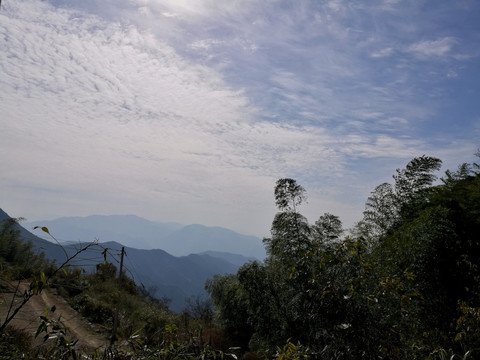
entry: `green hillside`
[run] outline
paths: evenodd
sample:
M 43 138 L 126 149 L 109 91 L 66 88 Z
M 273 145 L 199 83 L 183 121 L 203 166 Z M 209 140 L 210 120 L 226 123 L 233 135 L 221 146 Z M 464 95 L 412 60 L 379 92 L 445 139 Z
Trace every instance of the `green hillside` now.
M 89 273 L 81 270 L 76 262 L 84 262 L 99 245 L 94 243 L 79 245 L 76 251 L 61 249 L 68 260 L 56 263 L 46 260 L 43 254 L 35 253 L 31 244 L 22 240 L 22 232 L 16 220 L 2 214 L 0 237 L 0 285 L 1 295 L 0 312 L 1 316 L 0 331 L 0 359 L 38 358 L 59 359 L 116 359 L 131 358 L 132 352 L 137 354 L 134 358 L 157 358 L 163 353 L 175 353 L 180 356 L 196 357 L 205 354 L 212 357 L 221 353 L 216 350 L 205 349 L 206 343 L 217 344 L 216 348 L 225 348 L 220 329 L 215 327 L 212 320 L 212 310 L 209 302 L 199 297 L 191 298 L 182 314 L 173 313 L 168 308 L 167 303 L 152 296 L 148 289 L 133 282 L 123 270 L 120 277 L 117 266 L 107 260 L 115 255 L 107 248 L 103 248 L 104 261 L 97 264 L 94 271 Z M 70 329 L 71 319 L 62 317 L 55 305 L 46 307 L 53 292 L 62 296 L 79 315 L 90 323 L 102 345 L 95 349 L 80 348 L 76 345 L 80 339 L 73 337 L 76 332 Z M 33 334 L 26 329 L 13 326 L 17 317 L 39 325 Z M 37 312 L 23 311 L 33 300 L 45 301 L 45 307 Z M 53 244 L 47 244 L 48 251 Z
M 175 257 L 160 249 L 148 250 L 125 247 L 126 253 L 126 261 L 125 266 L 126 272 L 136 283 L 149 289 L 154 297 L 169 299 L 168 305 L 171 310 L 180 313 L 185 308 L 187 299 L 194 297 L 208 297 L 204 289 L 204 284 L 206 280 L 216 274 L 224 274 L 235 273 L 241 265 L 250 260 L 240 255 L 234 256 L 230 254 L 216 253 L 212 255 L 207 254 L 191 254 L 187 256 Z M 59 243 L 48 241 L 33 234 L 18 224 L 14 224 L 15 229 L 19 231 L 19 237 L 26 242 L 30 242 L 34 252 L 43 252 L 46 258 L 60 264 L 80 248 L 89 243 L 64 243 L 63 248 Z M 80 267 L 88 272 L 94 272 L 97 264 L 104 261 L 103 249 L 108 249 L 107 260 L 119 266 L 119 255 L 123 244 L 111 241 L 97 244 L 86 249 L 80 257 L 71 261 L 69 265 Z M 5 212 L 0 209 L 0 220 L 11 219 Z M 49 236 L 38 228 L 32 231 Z M 56 239 L 56 228 L 49 228 Z M 224 259 L 232 259 L 232 262 Z

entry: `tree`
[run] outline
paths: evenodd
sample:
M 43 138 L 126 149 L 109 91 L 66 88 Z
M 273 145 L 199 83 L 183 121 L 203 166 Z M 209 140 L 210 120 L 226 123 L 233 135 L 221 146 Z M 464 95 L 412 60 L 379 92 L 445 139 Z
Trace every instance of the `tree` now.
M 366 209 L 363 214 L 364 216 L 364 222 L 369 225 L 368 235 L 374 239 L 377 239 L 386 234 L 389 229 L 393 227 L 398 220 L 398 210 L 396 198 L 392 185 L 388 183 L 384 183 L 377 186 L 371 193 L 367 200 L 365 207 Z
M 281 261 L 288 266 L 292 265 L 307 251 L 311 249 L 311 229 L 306 218 L 302 215 L 296 212 L 280 212 L 276 214 L 271 226 L 271 237 L 263 239 L 267 253 L 270 257 L 270 260 L 276 260 Z
M 388 232 L 383 234 L 381 241 L 372 251 L 372 260 L 376 263 L 375 272 L 379 278 L 389 279 L 389 284 L 396 283 L 402 286 L 394 296 L 390 296 L 386 311 L 390 319 L 383 322 L 384 329 L 396 323 L 397 333 L 397 340 L 391 340 L 401 344 L 415 344 L 420 348 L 419 344 L 426 343 L 429 349 L 443 346 L 450 347 L 462 353 L 472 349 L 459 348 L 453 339 L 462 337 L 458 334 L 471 332 L 471 324 L 466 331 L 457 329 L 465 324 L 465 313 L 470 314 L 480 306 L 480 270 L 478 264 L 480 253 L 480 242 L 477 237 L 480 232 L 480 175 L 474 172 L 474 165 L 462 164 L 456 172 L 447 171 L 442 185 L 431 186 L 434 176 L 427 171 L 438 168 L 439 161 L 426 161 L 427 166 L 418 166 L 418 171 L 397 171 L 397 185 L 401 206 L 397 213 L 398 221 L 388 228 Z M 399 281 L 403 274 L 409 274 L 409 281 Z M 413 185 L 408 191 L 407 183 Z M 394 307 L 395 302 L 401 306 Z
M 396 169 L 397 175 L 393 176 L 395 183 L 395 198 L 399 211 L 404 219 L 408 217 L 409 212 L 426 200 L 426 197 L 431 190 L 431 187 L 437 176 L 431 173 L 440 169 L 442 162 L 440 159 L 423 155 L 413 159 L 408 163 L 404 169 Z
M 194 319 L 198 319 L 202 320 L 205 324 L 210 325 L 212 321 L 213 317 L 213 307 L 212 302 L 210 298 L 205 298 L 199 295 L 191 297 L 186 299 L 186 307 L 184 311 L 189 316 Z
M 248 344 L 255 349 L 260 351 L 275 350 L 275 344 L 284 343 L 286 339 L 292 335 L 292 329 L 297 329 L 297 334 L 301 327 L 303 315 L 297 294 L 300 284 L 296 287 L 293 277 L 296 268 L 308 252 L 313 251 L 312 245 L 311 228 L 306 218 L 296 210 L 306 199 L 306 193 L 303 187 L 297 184 L 295 180 L 286 178 L 277 181 L 274 192 L 276 203 L 280 211 L 276 214 L 272 224 L 271 238 L 263 239 L 268 255 L 264 265 L 255 262 L 246 264 L 240 268 L 236 276 L 215 277 L 207 283 L 207 289 L 211 296 L 224 326 L 228 333 L 241 338 L 244 345 Z M 268 356 L 274 356 L 272 351 Z
M 396 196 L 406 202 L 412 199 L 413 197 L 432 185 L 433 181 L 437 178 L 432 172 L 440 169 L 442 162 L 440 159 L 424 155 L 413 159 L 406 165 L 405 169 L 396 169 L 397 175 L 394 175 Z
M 307 200 L 306 193 L 305 189 L 300 185 L 298 185 L 294 179 L 288 178 L 284 178 L 277 180 L 276 185 L 274 191 L 275 198 L 275 202 L 278 208 L 282 211 L 289 211 L 296 212 L 296 207 L 303 202 Z
M 20 234 L 18 222 L 23 219 L 8 218 L 0 223 L 0 265 L 5 264 L 15 279 L 30 277 L 39 269 L 43 269 L 44 271 L 52 264 L 46 260 L 43 253 L 37 254 L 33 252 L 31 244 L 20 239 Z
M 274 192 L 275 198 L 275 202 L 280 211 L 276 214 L 271 227 L 271 238 L 265 238 L 263 241 L 271 260 L 277 260 L 285 263 L 287 267 L 291 267 L 309 248 L 311 241 L 310 234 L 311 230 L 307 220 L 304 216 L 297 212 L 297 208 L 307 198 L 305 189 L 301 186 L 297 184 L 295 180 L 287 178 L 277 180 Z
M 290 338 L 294 342 L 299 341 L 313 351 L 324 352 L 327 357 L 337 352 L 345 358 L 357 356 L 361 351 L 351 353 L 352 345 L 365 348 L 366 332 L 364 325 L 370 320 L 366 306 L 366 295 L 361 291 L 368 267 L 363 262 L 362 257 L 365 250 L 360 241 L 340 240 L 343 230 L 339 217 L 329 213 L 320 216 L 313 226 L 309 225 L 307 219 L 297 211 L 298 207 L 306 197 L 305 190 L 292 179 L 280 179 L 275 189 L 275 200 L 280 212 L 276 214 L 272 223 L 271 238 L 264 240 L 268 255 L 264 266 L 253 264 L 241 268 L 238 273 L 238 279 L 248 297 L 247 311 L 250 323 L 254 330 L 251 345 L 268 357 L 275 346 Z M 351 338 L 349 342 L 342 343 L 342 337 L 346 340 L 347 336 Z
M 413 159 L 408 163 L 404 169 L 396 169 L 396 175 L 393 174 L 394 184 L 384 183 L 377 186 L 372 192 L 366 203 L 363 219 L 357 226 L 356 231 L 374 242 L 379 240 L 383 237 L 392 229 L 398 226 L 400 221 L 407 221 L 410 219 L 408 215 L 417 207 L 426 201 L 428 193 L 432 191 L 431 185 L 437 178 L 432 172 L 440 169 L 442 163 L 440 159 L 423 155 Z
M 251 338 L 249 343 L 249 347 L 265 356 L 269 357 L 273 355 L 272 351 L 275 349 L 275 344 L 283 343 L 285 339 L 290 337 L 290 328 L 289 324 L 292 318 L 289 314 L 294 310 L 292 307 L 292 294 L 287 284 L 288 274 L 285 273 L 285 268 L 280 267 L 278 262 L 269 262 L 265 265 L 261 265 L 256 262 L 245 264 L 240 268 L 237 274 L 239 282 L 245 295 L 247 307 L 247 320 L 252 329 Z
M 237 275 L 216 275 L 211 279 L 207 280 L 205 288 L 211 297 L 222 326 L 229 338 L 233 341 L 238 341 L 237 345 L 246 350 L 252 334 L 253 329 L 249 322 L 248 305 L 248 296 L 239 282 Z
M 330 244 L 335 241 L 339 239 L 343 233 L 342 223 L 339 217 L 335 215 L 328 213 L 324 213 L 315 223 L 312 228 L 312 234 L 315 242 L 319 244 Z

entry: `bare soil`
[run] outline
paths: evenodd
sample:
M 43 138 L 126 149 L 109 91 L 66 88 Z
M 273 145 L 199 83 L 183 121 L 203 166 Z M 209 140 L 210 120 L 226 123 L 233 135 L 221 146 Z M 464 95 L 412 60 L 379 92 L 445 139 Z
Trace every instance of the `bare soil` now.
M 26 331 L 34 336 L 40 323 L 40 316 L 45 314 L 47 308 L 49 312 L 49 318 L 53 318 L 58 319 L 61 315 L 61 322 L 67 327 L 67 338 L 71 340 L 78 340 L 76 348 L 89 352 L 99 348 L 103 349 L 108 344 L 108 340 L 103 336 L 94 330 L 92 326 L 60 296 L 56 295 L 52 289 L 44 289 L 40 294 L 32 297 L 24 306 L 15 317 L 10 324 L 15 327 Z M 23 295 L 29 286 L 29 282 L 22 282 L 19 284 L 11 284 L 11 290 L 0 292 L 0 324 L 4 321 L 13 299 L 13 309 L 23 301 Z M 41 345 L 44 334 L 40 334 L 35 341 L 35 345 Z M 54 313 L 50 313 L 50 309 L 55 305 L 56 309 Z

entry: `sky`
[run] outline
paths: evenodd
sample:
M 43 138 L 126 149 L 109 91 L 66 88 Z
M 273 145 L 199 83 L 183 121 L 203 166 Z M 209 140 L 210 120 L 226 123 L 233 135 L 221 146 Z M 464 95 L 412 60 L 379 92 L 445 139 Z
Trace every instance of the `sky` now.
M 0 13 L 0 207 L 11 216 L 24 217 L 29 221 L 98 214 L 133 214 L 155 221 L 225 227 L 246 234 L 267 237 L 276 211 L 273 192 L 277 178 L 293 178 L 307 190 L 308 202 L 299 209 L 313 224 L 325 211 L 339 216 L 347 228 L 361 219 L 366 199 L 377 184 L 392 180 L 395 169 L 404 167 L 412 158 L 425 154 L 443 159 L 442 172 L 475 159 L 474 154 L 480 146 L 480 3 L 476 0 L 325 0 L 311 1 L 241 0 L 80 0 L 3 0 Z

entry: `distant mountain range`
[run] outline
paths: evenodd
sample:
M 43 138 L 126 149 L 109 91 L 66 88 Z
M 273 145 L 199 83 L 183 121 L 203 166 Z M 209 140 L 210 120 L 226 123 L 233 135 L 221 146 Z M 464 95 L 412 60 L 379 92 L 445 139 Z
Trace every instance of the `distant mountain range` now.
M 46 226 L 57 240 L 79 239 L 86 237 L 88 241 L 64 242 L 62 246 L 33 234 L 20 225 L 17 227 L 23 239 L 32 243 L 36 251 L 44 252 L 45 256 L 59 264 L 63 263 L 67 257 L 73 254 L 81 247 L 97 236 L 90 236 L 95 229 L 99 231 L 104 230 L 102 238 L 106 236 L 128 239 L 131 244 L 134 240 L 133 233 L 139 234 L 137 242 L 145 244 L 149 235 L 153 235 L 157 227 L 163 243 L 169 245 L 171 250 L 176 245 L 177 252 L 190 253 L 185 256 L 173 256 L 163 249 L 142 249 L 126 246 L 124 266 L 127 275 L 139 285 L 143 285 L 159 298 L 164 297 L 171 299 L 170 309 L 178 312 L 184 309 L 186 299 L 206 295 L 204 288 L 205 281 L 217 274 L 235 273 L 239 267 L 255 258 L 218 250 L 220 249 L 241 248 L 241 244 L 228 244 L 232 242 L 246 240 L 247 246 L 242 252 L 248 254 L 247 247 L 255 249 L 254 237 L 244 236 L 223 228 L 210 228 L 200 225 L 184 226 L 177 224 L 159 224 L 134 216 L 91 216 L 84 218 L 64 218 L 51 221 L 29 223 L 27 227 Z M 115 241 L 102 241 L 79 256 L 71 264 L 93 272 L 96 265 L 104 260 L 102 253 L 103 249 L 108 248 L 108 260 L 118 267 L 122 243 Z M 0 222 L 10 217 L 0 209 Z M 37 228 L 38 235 L 49 236 Z M 72 227 L 72 233 L 67 232 L 69 223 Z M 108 225 L 116 225 L 111 232 Z M 201 253 L 193 254 L 194 249 L 198 249 Z M 144 231 L 136 230 L 143 225 Z M 225 243 L 221 244 L 222 234 Z M 197 238 L 194 229 L 199 232 Z M 87 224 L 82 228 L 82 223 Z
M 29 222 L 23 224 L 24 228 L 31 229 L 35 226 L 46 226 L 59 242 L 87 242 L 97 239 L 101 242 L 115 241 L 127 246 L 139 249 L 161 249 L 175 256 L 184 256 L 194 253 L 202 253 L 206 251 L 226 252 L 256 258 L 262 261 L 265 257 L 265 251 L 261 239 L 253 236 L 243 235 L 221 227 L 209 227 L 197 224 L 185 226 L 177 223 L 163 223 L 150 221 L 133 215 L 94 215 L 85 217 L 65 217 L 53 220 Z M 38 234 L 43 238 L 48 239 L 42 234 Z

